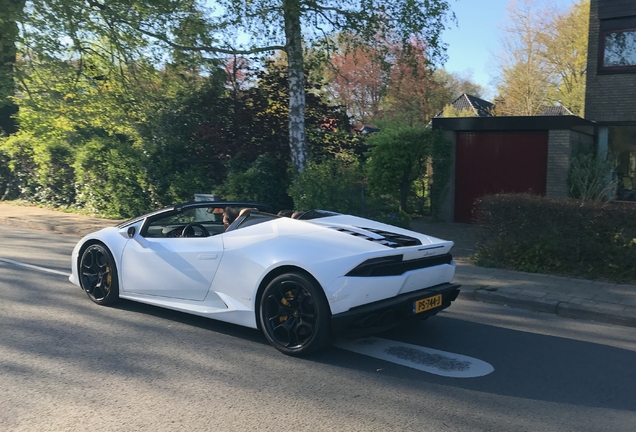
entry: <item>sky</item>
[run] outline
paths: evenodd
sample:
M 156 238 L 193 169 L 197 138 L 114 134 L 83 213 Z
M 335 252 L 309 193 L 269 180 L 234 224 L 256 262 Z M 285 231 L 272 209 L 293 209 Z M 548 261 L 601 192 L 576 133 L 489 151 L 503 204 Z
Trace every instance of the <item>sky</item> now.
M 459 73 L 484 87 L 486 91 L 482 96 L 490 101 L 496 93 L 493 79 L 497 72 L 497 65 L 495 56 L 501 49 L 502 28 L 507 24 L 507 7 L 513 0 L 449 0 L 450 7 L 457 17 L 458 25 L 450 24 L 451 28 L 444 31 L 442 39 L 448 46 L 447 52 L 448 60 L 443 66 L 447 71 Z M 556 5 L 561 9 L 566 9 L 578 1 L 574 0 L 552 0 L 549 2 Z

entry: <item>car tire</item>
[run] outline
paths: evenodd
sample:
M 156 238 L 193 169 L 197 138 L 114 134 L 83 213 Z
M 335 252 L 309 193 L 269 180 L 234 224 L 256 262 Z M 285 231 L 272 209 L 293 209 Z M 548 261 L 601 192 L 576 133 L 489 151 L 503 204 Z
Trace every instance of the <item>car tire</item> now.
M 92 301 L 101 305 L 109 305 L 119 300 L 119 292 L 117 271 L 113 257 L 106 247 L 100 244 L 92 244 L 86 248 L 82 254 L 79 264 L 80 285 Z
M 266 287 L 261 298 L 259 310 L 259 318 L 262 329 L 267 339 L 276 349 L 285 354 L 293 356 L 303 356 L 324 348 L 331 343 L 331 314 L 329 306 L 322 290 L 310 277 L 299 273 L 285 273 L 274 278 Z

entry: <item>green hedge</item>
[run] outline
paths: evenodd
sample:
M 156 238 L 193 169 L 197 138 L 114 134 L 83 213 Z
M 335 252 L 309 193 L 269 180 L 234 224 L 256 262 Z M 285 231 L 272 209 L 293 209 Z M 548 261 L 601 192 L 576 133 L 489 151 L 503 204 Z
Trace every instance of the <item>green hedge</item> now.
M 590 278 L 604 278 L 619 282 L 636 282 L 636 203 L 631 203 L 549 199 L 544 197 L 522 194 L 487 195 L 476 203 L 477 223 L 483 227 L 483 236 L 477 246 L 476 259 L 477 265 L 508 268 L 522 271 L 548 273 Z

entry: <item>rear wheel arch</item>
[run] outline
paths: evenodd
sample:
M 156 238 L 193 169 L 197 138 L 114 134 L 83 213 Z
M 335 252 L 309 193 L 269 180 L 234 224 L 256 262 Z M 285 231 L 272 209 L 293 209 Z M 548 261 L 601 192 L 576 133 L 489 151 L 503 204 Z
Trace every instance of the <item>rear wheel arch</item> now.
M 274 271 L 270 272 L 261 284 L 256 303 L 256 316 L 259 327 L 271 344 L 282 353 L 293 356 L 303 356 L 325 348 L 334 340 L 331 328 L 331 309 L 321 285 L 311 274 L 300 268 L 293 266 L 284 266 Z
M 287 273 L 298 273 L 307 277 L 320 288 L 323 295 L 328 304 L 327 300 L 321 285 L 313 275 L 307 271 L 299 267 L 290 265 L 286 265 L 274 269 L 264 277 L 258 288 L 254 307 L 254 311 L 258 329 L 261 329 L 259 317 L 259 310 L 264 290 L 272 280 L 281 275 Z

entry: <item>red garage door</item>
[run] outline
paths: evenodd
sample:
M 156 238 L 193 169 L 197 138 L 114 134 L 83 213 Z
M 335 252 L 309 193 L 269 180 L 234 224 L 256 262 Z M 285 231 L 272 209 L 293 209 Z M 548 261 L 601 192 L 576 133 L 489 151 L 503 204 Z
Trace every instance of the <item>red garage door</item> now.
M 548 132 L 457 132 L 455 186 L 456 184 L 454 218 L 456 222 L 471 223 L 472 211 L 475 200 L 487 194 L 504 193 L 521 193 L 528 192 L 545 195 L 546 188 Z

